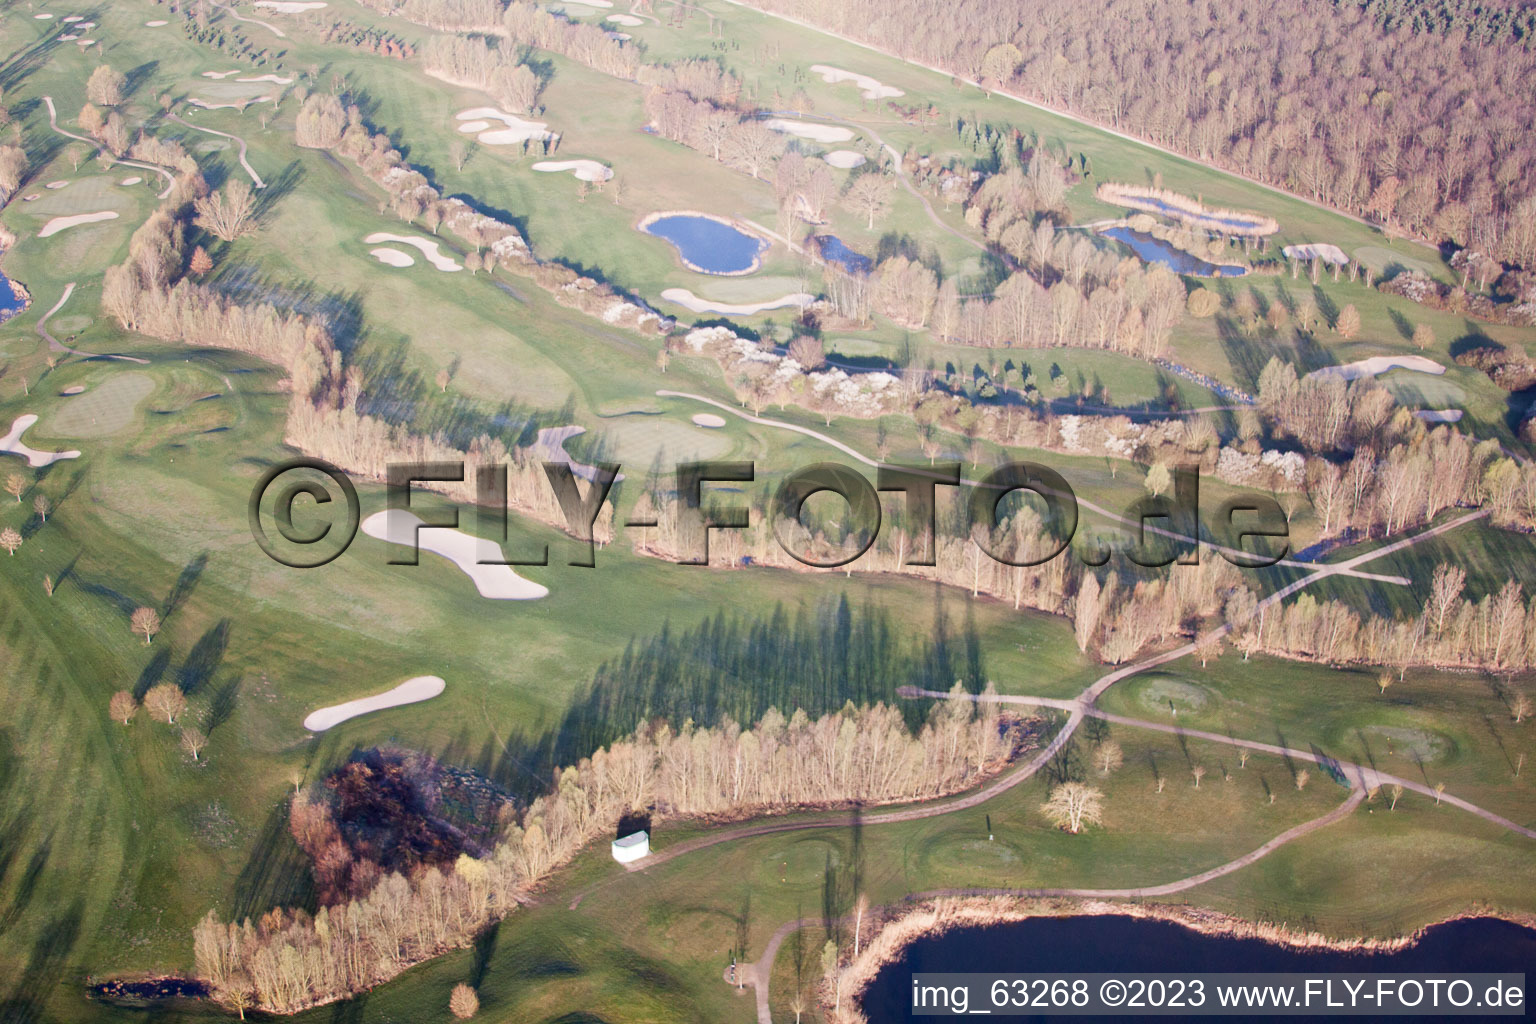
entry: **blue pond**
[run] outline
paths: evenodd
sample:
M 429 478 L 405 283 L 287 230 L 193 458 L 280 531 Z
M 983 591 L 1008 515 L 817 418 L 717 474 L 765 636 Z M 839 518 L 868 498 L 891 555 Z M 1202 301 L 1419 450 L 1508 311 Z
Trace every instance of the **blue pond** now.
M 1219 265 L 1208 262 L 1183 251 L 1153 236 L 1124 227 L 1103 229 L 1102 234 L 1131 248 L 1137 256 L 1148 262 L 1161 264 L 1182 275 L 1205 277 L 1234 277 L 1246 274 L 1247 268 L 1237 265 Z
M 873 260 L 853 250 L 834 235 L 817 235 L 815 239 L 820 255 L 829 262 L 837 263 L 850 274 L 867 274 L 872 270 Z
M 685 263 L 692 269 L 704 273 L 728 275 L 747 273 L 757 268 L 759 255 L 767 246 L 766 242 L 729 225 L 703 216 L 676 214 L 658 218 L 642 228 L 645 232 L 665 239 L 676 247 Z
M 10 280 L 0 271 L 0 323 L 6 320 L 23 310 L 23 301 L 14 293 Z

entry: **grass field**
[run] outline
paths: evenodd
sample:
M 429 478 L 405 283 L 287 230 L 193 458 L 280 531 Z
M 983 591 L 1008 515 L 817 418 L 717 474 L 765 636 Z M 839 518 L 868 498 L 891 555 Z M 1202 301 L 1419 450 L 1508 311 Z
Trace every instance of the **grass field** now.
M 294 772 L 311 781 L 359 747 L 396 742 L 486 770 L 552 728 L 601 663 L 664 628 L 687 628 L 722 609 L 748 616 L 842 597 L 883 607 L 913 637 L 931 634 L 936 618 L 973 625 L 987 673 L 1001 692 L 1070 698 L 1106 670 L 1078 652 L 1069 622 L 887 576 L 694 570 L 632 555 L 623 535 L 590 570 L 567 567 L 561 535 L 514 516 L 510 549 L 550 543 L 552 565 L 519 570 L 551 591 L 539 602 L 487 602 L 444 560 L 392 568 L 383 543 L 361 537 L 331 566 L 302 572 L 274 564 L 250 541 L 246 500 L 260 472 L 284 457 L 285 386 L 277 369 L 237 354 L 126 335 L 101 310 L 102 275 L 154 207 L 158 179 L 120 186 L 135 169 L 74 160 L 40 102 L 50 95 L 71 132 L 97 55 L 49 41 L 50 24 L 7 10 L 5 94 L 34 167 L 27 195 L 0 212 L 18 239 L 3 268 L 32 291 L 32 308 L 0 327 L 0 423 L 35 412 L 29 443 L 84 453 L 26 478 L 54 507 L 44 524 L 26 501 L 0 500 L 0 521 L 26 539 L 0 566 L 0 691 L 10 708 L 0 747 L 0 1018 L 142 1021 L 144 1011 L 84 1001 L 88 977 L 190 969 L 190 926 L 211 908 L 238 916 L 309 898 L 308 875 L 283 819 Z M 748 1021 L 753 1003 L 720 981 L 733 944 L 753 955 L 783 921 L 820 913 L 828 876 L 845 897 L 855 869 L 877 902 L 946 886 L 1128 885 L 1169 880 L 1221 863 L 1336 805 L 1345 794 L 1319 775 L 1301 792 L 1282 761 L 1257 756 L 1244 768 L 1221 746 L 1115 726 L 1127 763 L 1106 781 L 1107 827 L 1074 838 L 1049 827 L 1038 810 L 1048 784 L 1037 777 L 979 809 L 907 823 L 753 838 L 708 848 L 641 874 L 624 874 L 600 847 L 584 853 L 476 949 L 440 958 L 349 1004 L 304 1015 L 303 1020 L 444 1020 L 451 985 L 476 979 L 487 1021 Z M 638 479 L 652 464 L 688 457 L 756 460 L 762 492 L 788 469 L 838 456 L 824 441 L 731 417 L 719 431 L 690 424 L 701 403 L 654 394 L 664 388 L 731 402 L 730 384 L 709 359 L 655 360 L 659 342 L 571 312 L 522 278 L 380 266 L 362 239 L 375 231 L 431 236 L 379 209 L 382 193 L 351 164 L 293 144 L 294 98 L 189 115 L 193 123 L 242 137 L 266 188 L 255 233 L 211 248 L 210 283 L 236 296 L 328 316 L 341 346 L 414 429 L 530 441 L 540 426 L 584 425 L 572 456 L 618 460 Z M 447 194 L 469 197 L 520 226 L 537 252 L 654 302 L 668 286 L 731 303 L 819 288 L 817 275 L 779 243 L 750 278 L 709 278 L 684 269 L 667 243 L 633 229 L 652 210 L 695 209 L 777 228 L 773 187 L 642 131 L 644 90 L 548 54 L 542 118 L 563 135 L 556 159 L 596 158 L 615 167 L 615 181 L 582 197 L 572 176 L 534 173 L 517 148 L 476 145 L 456 168 L 454 114 L 487 98 L 423 75 L 419 66 L 319 42 L 301 19 L 265 13 L 289 38 L 244 24 L 242 34 L 282 53 L 259 68 L 187 39 L 179 25 L 144 29 L 164 8 L 130 0 L 95 9 L 102 59 L 135 76 L 124 117 L 188 145 L 214 185 L 244 173 L 229 142 L 158 118 L 158 97 L 242 100 L 276 87 L 201 77 L 205 70 L 345 77 L 368 118 Z M 1089 156 L 1094 174 L 1068 195 L 1079 223 L 1116 213 L 1092 197 L 1097 181 L 1148 181 L 1281 221 L 1275 243 L 1328 241 L 1383 267 L 1395 261 L 1450 279 L 1436 253 L 1255 185 L 717 0 L 678 27 L 631 27 L 654 61 L 717 55 L 761 102 L 804 86 L 821 113 L 857 122 L 853 148 L 876 156 L 873 132 L 896 148 L 971 158 L 949 125 L 955 116 L 1020 126 L 1053 151 Z M 1513 767 L 1536 725 L 1513 725 L 1495 679 L 1416 672 L 1381 697 L 1371 675 L 1227 654 L 1204 670 L 1189 658 L 1119 685 L 1102 702 L 1109 711 L 1368 759 L 1529 823 L 1536 807 Z M 1392 934 L 1480 902 L 1531 913 L 1529 846 L 1465 815 L 1411 795 L 1391 813 L 1380 802 L 1186 898 L 1243 916 L 1306 922 L 1343 934 Z M 1472 331 L 1512 343 L 1536 336 L 1421 310 L 1358 285 L 1282 277 L 1206 284 L 1268 302 L 1360 307 L 1361 336 L 1240 335 L 1224 318 L 1183 321 L 1172 339 L 1173 359 L 1245 388 L 1273 354 L 1309 369 L 1375 354 L 1412 352 L 1412 326 L 1430 323 L 1437 362 Z M 838 357 L 974 376 L 1007 362 L 1013 382 L 1032 371 L 1064 413 L 1079 396 L 1129 409 L 1222 405 L 1209 390 L 1124 356 L 1079 350 L 965 350 L 882 322 L 828 339 Z M 1411 614 L 1439 560 L 1463 563 L 1479 596 L 1512 577 L 1536 588 L 1528 538 L 1478 525 L 1372 565 L 1416 581 L 1399 589 L 1336 577 L 1319 590 L 1368 611 Z M 934 206 L 943 231 L 904 189 L 875 230 L 839 207 L 826 229 L 866 254 L 910 239 L 969 287 L 989 278 L 960 210 Z M 1452 365 L 1442 378 L 1396 372 L 1383 379 L 1406 404 L 1466 409 L 1465 427 L 1514 445 L 1507 398 L 1480 373 Z M 981 463 L 1024 455 L 1056 466 L 1086 499 L 1123 509 L 1143 492 L 1143 470 L 1133 464 L 983 446 Z M 111 693 L 179 682 L 210 745 L 194 763 L 165 722 L 108 720 Z M 382 690 L 418 673 L 445 677 L 443 696 L 308 736 L 298 724 L 309 710 Z M 893 460 L 928 461 L 910 420 L 834 421 L 791 407 L 762 415 L 822 432 L 873 456 L 883 427 Z M 814 62 L 871 74 L 945 116 L 919 128 L 806 70 Z M 47 328 L 75 349 L 144 357 L 148 366 L 68 357 L 52 368 L 35 326 L 72 281 L 76 290 Z M 335 0 L 332 12 L 421 46 L 429 31 Z M 148 647 L 128 632 L 128 615 L 141 604 L 159 610 L 165 628 Z M 49 218 L 110 209 L 120 218 L 36 238 Z M 774 1013 L 786 1013 L 796 969 L 788 946 L 775 966 Z M 741 318 L 766 336 L 788 337 L 787 312 Z M 204 1005 L 153 1010 L 154 1020 L 228 1018 Z M 683 822 L 657 831 L 658 850 L 705 829 Z M 1292 521 L 1297 548 L 1317 531 L 1305 502 Z M 970 459 L 966 438 L 944 435 L 945 457 Z M 362 487 L 363 514 L 383 508 L 382 488 Z M 1211 508 L 1235 490 L 1204 481 Z M 435 240 L 456 260 L 465 253 L 446 232 Z M 1188 770 L 1210 768 L 1197 791 Z

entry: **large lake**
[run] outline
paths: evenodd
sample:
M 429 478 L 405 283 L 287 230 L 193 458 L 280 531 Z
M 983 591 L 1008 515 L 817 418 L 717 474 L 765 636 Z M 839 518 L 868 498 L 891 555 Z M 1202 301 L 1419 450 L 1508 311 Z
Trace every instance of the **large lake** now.
M 868 1020 L 880 1022 L 933 1021 L 910 1013 L 911 975 L 918 972 L 1034 973 L 1038 972 L 1437 972 L 1536 972 L 1536 931 L 1490 917 L 1456 921 L 1430 928 L 1417 944 L 1398 952 L 1374 955 L 1291 950 L 1259 940 L 1208 936 L 1174 923 L 1117 915 L 1036 918 L 994 926 L 961 928 L 913 942 L 902 959 L 882 968 L 867 991 L 862 1005 Z
M 692 269 L 705 273 L 729 275 L 746 273 L 756 269 L 760 253 L 768 246 L 763 240 L 712 218 L 694 215 L 676 214 L 657 218 L 641 228 L 646 232 L 665 239 L 676 247 L 685 263 Z
M 1144 261 L 1163 264 L 1179 275 L 1207 277 L 1234 277 L 1244 275 L 1247 271 L 1245 267 L 1238 265 L 1217 265 L 1183 251 L 1156 237 L 1124 227 L 1103 229 L 1102 234 L 1129 247 Z

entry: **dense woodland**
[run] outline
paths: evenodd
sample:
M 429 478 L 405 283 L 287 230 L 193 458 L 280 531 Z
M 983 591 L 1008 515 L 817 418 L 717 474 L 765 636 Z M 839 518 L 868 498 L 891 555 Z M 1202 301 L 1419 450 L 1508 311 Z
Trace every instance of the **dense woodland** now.
M 1536 60 L 1527 38 L 1474 41 L 1460 32 L 1418 32 L 1350 2 L 1325 10 L 1305 0 L 1252 3 L 1139 3 L 1128 0 L 1050 0 L 1024 8 L 988 0 L 898 0 L 877 6 L 850 0 L 758 0 L 761 6 L 1055 107 L 1428 239 L 1474 247 L 1510 262 L 1536 266 L 1536 134 Z

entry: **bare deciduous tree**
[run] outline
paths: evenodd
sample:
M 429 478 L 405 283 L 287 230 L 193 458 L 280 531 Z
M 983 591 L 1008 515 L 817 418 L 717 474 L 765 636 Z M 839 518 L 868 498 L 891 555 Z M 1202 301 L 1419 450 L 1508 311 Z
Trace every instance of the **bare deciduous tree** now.
M 851 183 L 843 199 L 850 209 L 866 217 L 867 229 L 872 230 L 876 220 L 884 217 L 890 208 L 892 184 L 889 180 L 877 173 L 870 173 L 859 176 Z
M 33 498 L 33 507 L 34 511 L 44 523 L 46 523 L 48 515 L 51 510 L 51 502 L 45 495 L 39 494 Z
M 250 186 L 241 179 L 233 179 L 220 191 L 194 201 L 198 225 L 224 241 L 232 241 L 251 230 L 255 204 Z
M 1404 787 L 1400 784 L 1392 784 L 1390 791 L 1391 797 L 1389 806 L 1389 810 L 1395 811 L 1395 806 L 1402 796 L 1404 792 Z
M 19 473 L 13 473 L 7 476 L 4 487 L 6 492 L 11 494 L 19 504 L 27 488 L 27 479 Z
M 198 760 L 200 752 L 207 743 L 207 737 L 199 730 L 191 726 L 184 726 L 181 731 L 180 740 L 182 748 L 191 756 L 194 761 Z
M 1041 805 L 1042 812 L 1055 824 L 1073 834 L 1079 833 L 1085 824 L 1102 825 L 1102 794 L 1097 790 L 1078 782 L 1067 782 L 1056 787 L 1052 792 L 1049 800 Z
M 104 63 L 93 71 L 87 83 L 87 96 L 90 102 L 99 106 L 114 107 L 123 103 L 127 77 Z
M 1191 773 L 1194 779 L 1194 788 L 1198 789 L 1203 778 L 1207 773 L 1207 769 L 1202 765 L 1194 765 L 1191 769 Z
M 187 706 L 187 700 L 182 690 L 173 683 L 162 683 L 153 687 L 146 693 L 144 705 L 149 712 L 157 718 L 164 717 L 167 723 L 174 724 L 176 717 L 183 713 Z
M 1295 773 L 1294 782 L 1297 790 L 1300 791 L 1304 790 L 1310 780 L 1311 774 L 1309 769 L 1301 769 Z
M 151 643 L 154 635 L 159 632 L 161 625 L 159 615 L 154 609 L 140 606 L 132 614 L 130 620 L 130 626 L 133 633 L 144 635 L 146 647 Z
M 1098 746 L 1094 753 L 1094 762 L 1102 776 L 1107 776 L 1122 766 L 1124 762 L 1124 756 L 1123 751 L 1119 744 L 1112 740 L 1106 740 Z
M 22 544 L 23 539 L 18 531 L 11 527 L 7 527 L 2 531 L 0 531 L 0 547 L 4 547 L 7 550 L 8 554 L 13 556 L 16 549 Z
M 1511 698 L 1510 709 L 1516 723 L 1520 723 L 1532 713 L 1532 700 L 1522 691 L 1515 691 Z
M 451 1013 L 458 1019 L 470 1019 L 479 1011 L 479 1001 L 475 990 L 467 984 L 459 983 L 453 989 L 450 996 L 449 1007 Z
M 138 702 L 130 691 L 123 690 L 115 693 L 109 701 L 109 714 L 114 721 L 121 721 L 124 725 L 128 725 L 139 706 Z

